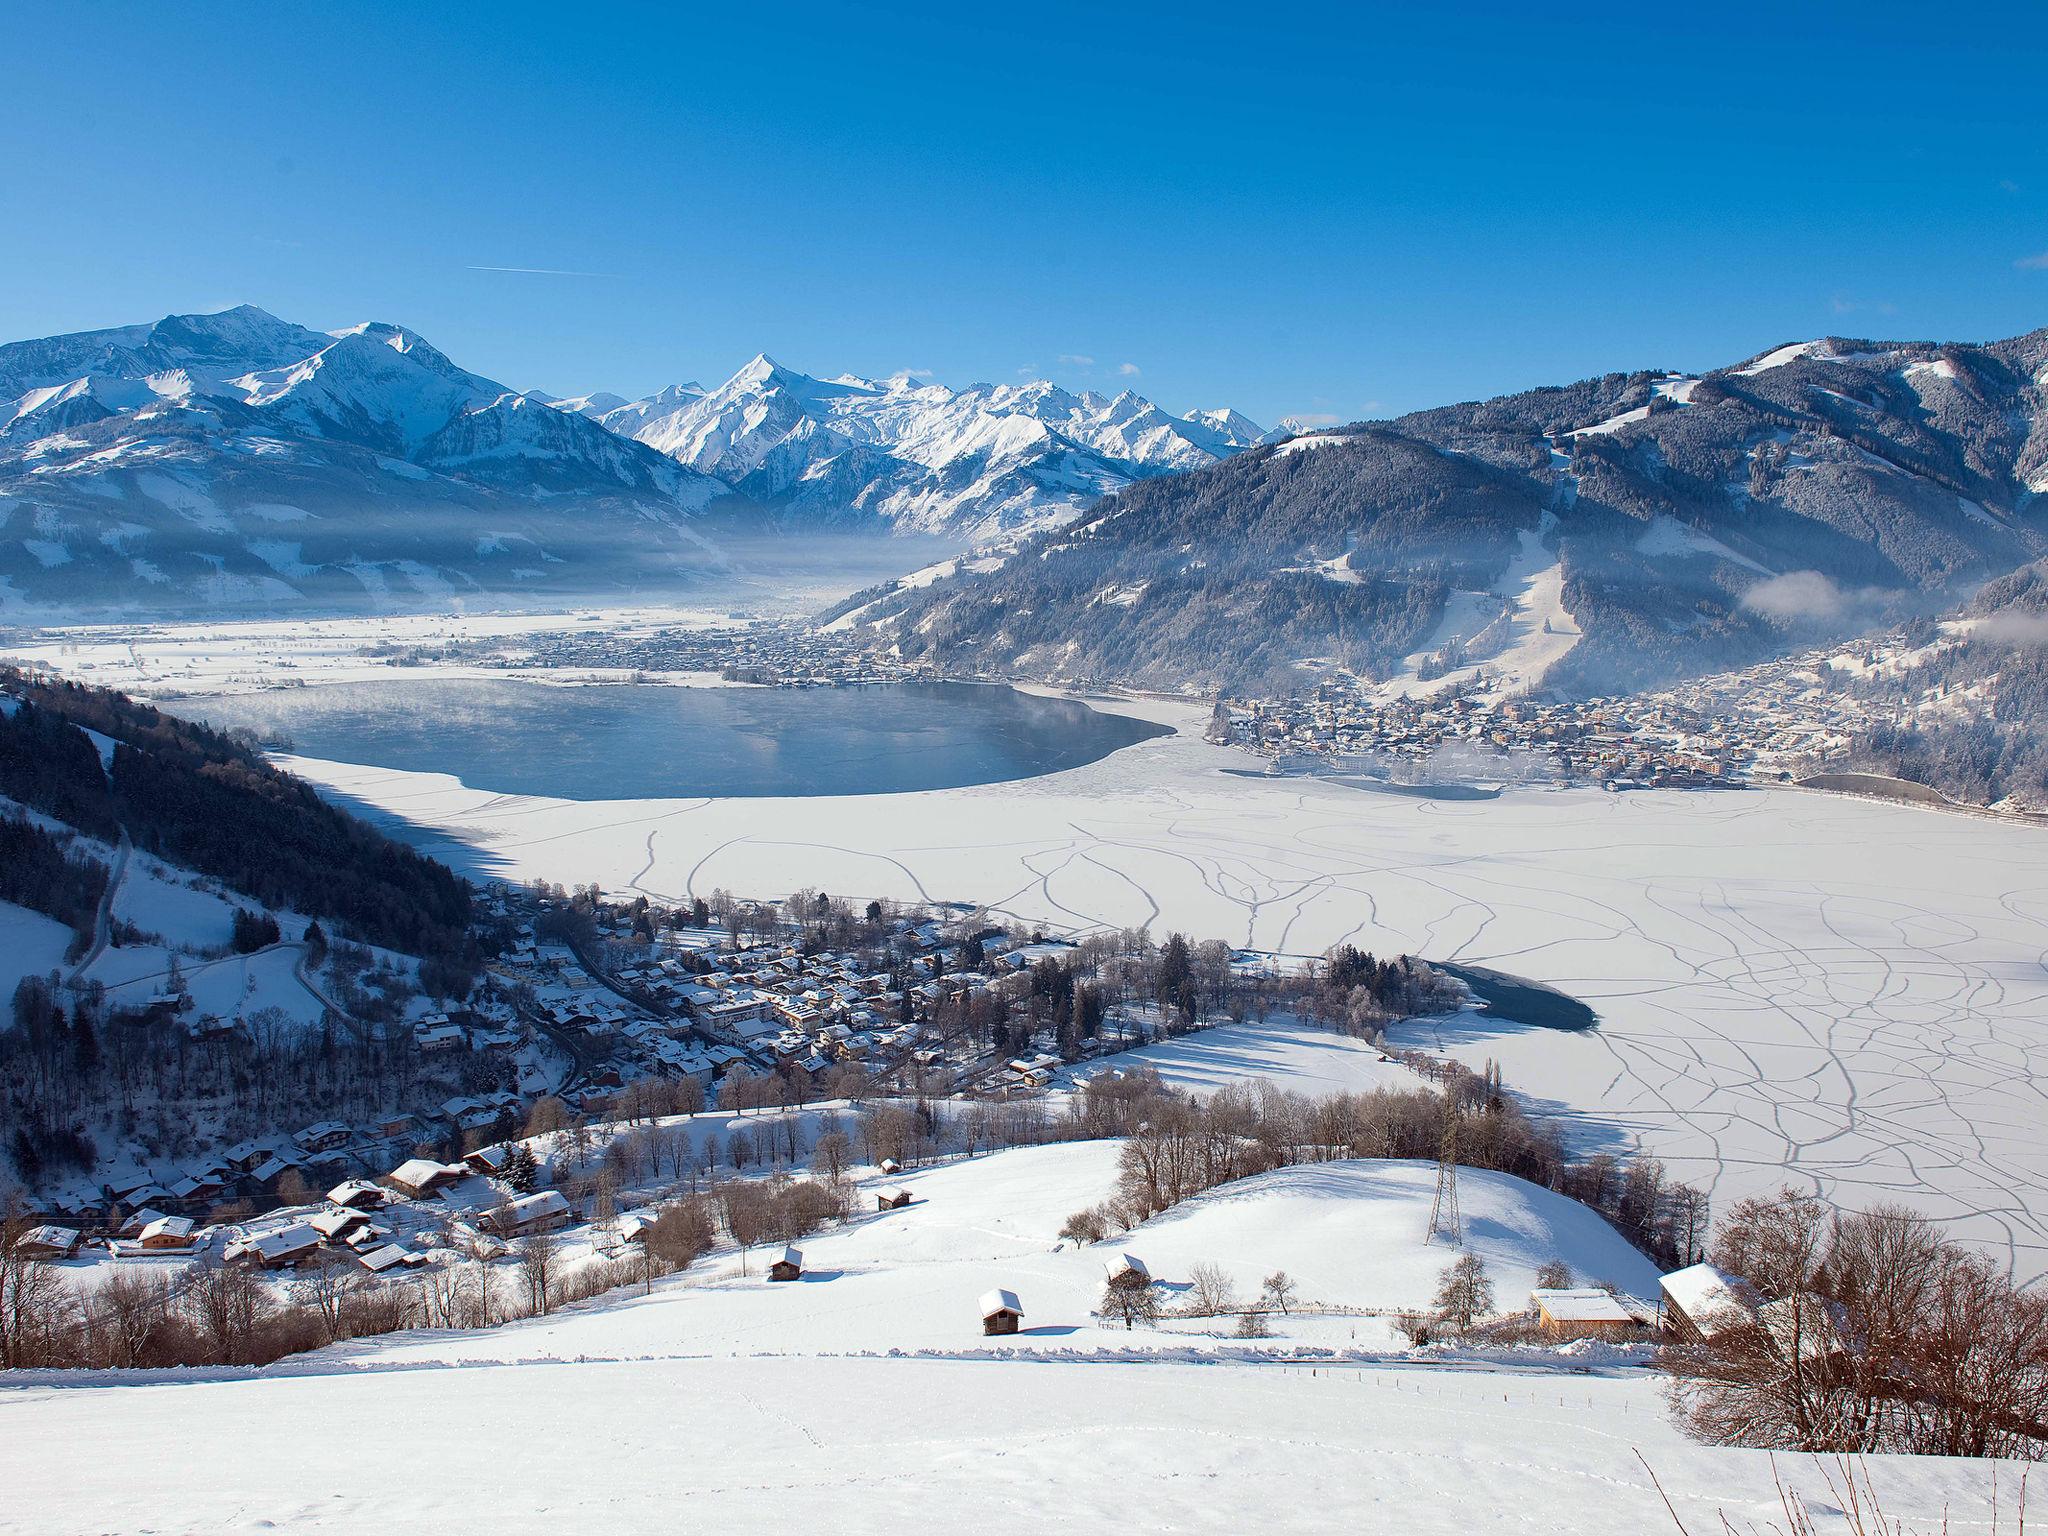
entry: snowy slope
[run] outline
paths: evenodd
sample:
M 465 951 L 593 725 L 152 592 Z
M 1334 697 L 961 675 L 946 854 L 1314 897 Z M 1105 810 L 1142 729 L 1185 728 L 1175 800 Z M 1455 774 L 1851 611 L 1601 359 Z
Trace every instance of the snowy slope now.
M 1282 1337 L 1248 1345 L 1097 1328 L 1086 1315 L 1103 1254 L 1050 1251 L 1050 1224 L 1109 1170 L 1114 1148 L 1086 1145 L 1014 1151 L 910 1176 L 919 1203 L 806 1242 L 806 1282 L 689 1273 L 546 1320 L 481 1334 L 415 1334 L 289 1360 L 267 1370 L 23 1379 L 0 1388 L 0 1480 L 10 1490 L 5 1519 L 37 1532 L 307 1529 L 539 1532 L 670 1529 L 683 1509 L 689 1529 L 902 1531 L 931 1520 L 976 1531 L 1398 1531 L 1418 1536 L 1569 1529 L 1584 1536 L 1645 1536 L 1670 1527 L 1664 1497 L 1696 1531 L 1778 1512 L 1767 1458 L 1688 1445 L 1669 1422 L 1654 1373 L 1604 1364 L 1604 1351 L 1415 1356 L 1313 1348 Z M 1391 1234 L 1374 1191 L 1387 1165 L 1347 1164 L 1293 1172 L 1359 1182 L 1358 1189 L 1249 1183 L 1134 1233 L 1124 1244 L 1174 1280 L 1183 1255 L 1245 1244 L 1355 1297 L 1380 1296 Z M 1892 1514 L 1982 1530 L 1989 1482 L 1982 1464 L 1878 1458 L 1869 1468 Z M 1022 1289 L 1028 1334 L 986 1341 L 978 1328 L 977 1290 L 992 1273 Z M 1558 1234 L 1517 1229 L 1541 1204 L 1511 1197 L 1485 1215 L 1539 1250 Z M 1778 1466 L 1810 1496 L 1823 1488 L 1814 1463 L 1781 1456 Z M 107 1466 L 150 1468 L 149 1477 L 107 1476 Z

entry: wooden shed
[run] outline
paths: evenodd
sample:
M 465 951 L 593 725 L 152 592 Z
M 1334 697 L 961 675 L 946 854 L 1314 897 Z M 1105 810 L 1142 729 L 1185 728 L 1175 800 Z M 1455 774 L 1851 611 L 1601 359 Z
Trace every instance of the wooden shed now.
M 885 1157 L 878 1166 L 880 1171 L 885 1174 L 893 1175 L 901 1172 L 901 1165 L 896 1159 Z
M 1009 1335 L 1018 1333 L 1023 1313 L 1019 1299 L 1015 1292 L 1002 1288 L 996 1288 L 985 1293 L 980 1300 L 984 1335 Z
M 878 1211 L 888 1211 L 908 1207 L 912 1202 L 912 1197 L 909 1191 L 898 1186 L 892 1186 L 878 1191 L 876 1197 Z
M 1637 1326 L 1636 1318 L 1621 1301 L 1603 1289 L 1587 1287 L 1543 1288 L 1532 1291 L 1531 1300 L 1543 1331 L 1554 1338 L 1568 1339 L 1625 1335 Z
M 768 1279 L 779 1282 L 794 1281 L 801 1277 L 803 1269 L 803 1256 L 800 1250 L 794 1247 L 785 1247 L 780 1256 L 769 1266 Z

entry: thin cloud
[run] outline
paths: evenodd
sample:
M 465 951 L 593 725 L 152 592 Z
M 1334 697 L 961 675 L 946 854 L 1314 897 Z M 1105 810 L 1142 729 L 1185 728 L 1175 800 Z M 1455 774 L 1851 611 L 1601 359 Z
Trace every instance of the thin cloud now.
M 2048 250 L 2043 252 L 2019 258 L 2014 263 L 2015 267 L 2025 270 L 2048 270 Z
M 539 275 L 557 277 L 601 279 L 618 279 L 622 274 L 588 271 L 496 265 L 483 265 L 471 264 L 466 269 L 471 271 L 527 275 Z
M 1125 362 L 1118 366 L 1116 371 L 1120 376 L 1129 377 L 1138 377 L 1142 371 L 1135 363 Z
M 1060 354 L 1057 359 L 1058 363 L 1067 367 L 1086 368 L 1092 367 L 1096 361 L 1094 357 L 1081 354 Z

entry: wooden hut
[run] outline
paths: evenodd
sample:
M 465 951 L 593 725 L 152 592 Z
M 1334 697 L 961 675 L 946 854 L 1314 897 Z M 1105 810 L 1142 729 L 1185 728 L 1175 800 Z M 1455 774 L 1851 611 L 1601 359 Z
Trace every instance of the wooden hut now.
M 985 1293 L 980 1300 L 984 1335 L 1012 1335 L 1018 1333 L 1023 1312 L 1017 1294 L 1005 1288 L 996 1288 Z
M 877 1210 L 883 1212 L 904 1208 L 913 1202 L 909 1191 L 899 1186 L 891 1186 L 877 1192 Z
M 880 1171 L 885 1174 L 893 1175 L 901 1172 L 901 1165 L 896 1159 L 884 1157 L 878 1166 Z
M 1542 1288 L 1532 1291 L 1531 1300 L 1543 1331 L 1552 1338 L 1569 1339 L 1626 1335 L 1637 1326 L 1636 1318 L 1624 1304 L 1602 1288 Z
M 801 1251 L 794 1247 L 785 1247 L 780 1256 L 769 1267 L 768 1278 L 772 1281 L 780 1282 L 795 1281 L 802 1276 L 803 1257 Z

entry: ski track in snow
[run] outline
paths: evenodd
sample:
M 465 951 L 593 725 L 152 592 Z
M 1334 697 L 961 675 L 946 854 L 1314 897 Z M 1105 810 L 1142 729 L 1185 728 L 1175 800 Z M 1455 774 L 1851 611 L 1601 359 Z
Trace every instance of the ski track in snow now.
M 1789 1184 L 1855 1206 L 1895 1200 L 1952 1223 L 2031 1279 L 2048 1271 L 2048 1083 L 2039 1064 L 2048 1045 L 2048 917 L 2041 878 L 2048 833 L 1979 819 L 1798 792 L 1603 794 L 1591 791 L 1522 792 L 1484 803 L 1412 800 L 1305 781 L 1222 776 L 1244 756 L 1197 741 L 1192 712 L 1148 706 L 1188 728 L 1083 768 L 1022 782 L 917 795 L 601 803 L 490 796 L 444 780 L 303 760 L 293 765 L 343 793 L 433 829 L 433 850 L 477 872 L 697 895 L 717 886 L 769 898 L 806 885 L 861 898 L 980 901 L 1002 917 L 1069 930 L 1143 925 L 1304 955 L 1338 943 L 1488 964 L 1562 987 L 1598 1010 L 1602 1027 L 1581 1037 L 1468 1016 L 1415 1029 L 1474 1066 L 1498 1058 L 1511 1085 L 1592 1141 L 1639 1144 L 1712 1189 L 1717 1205 Z

